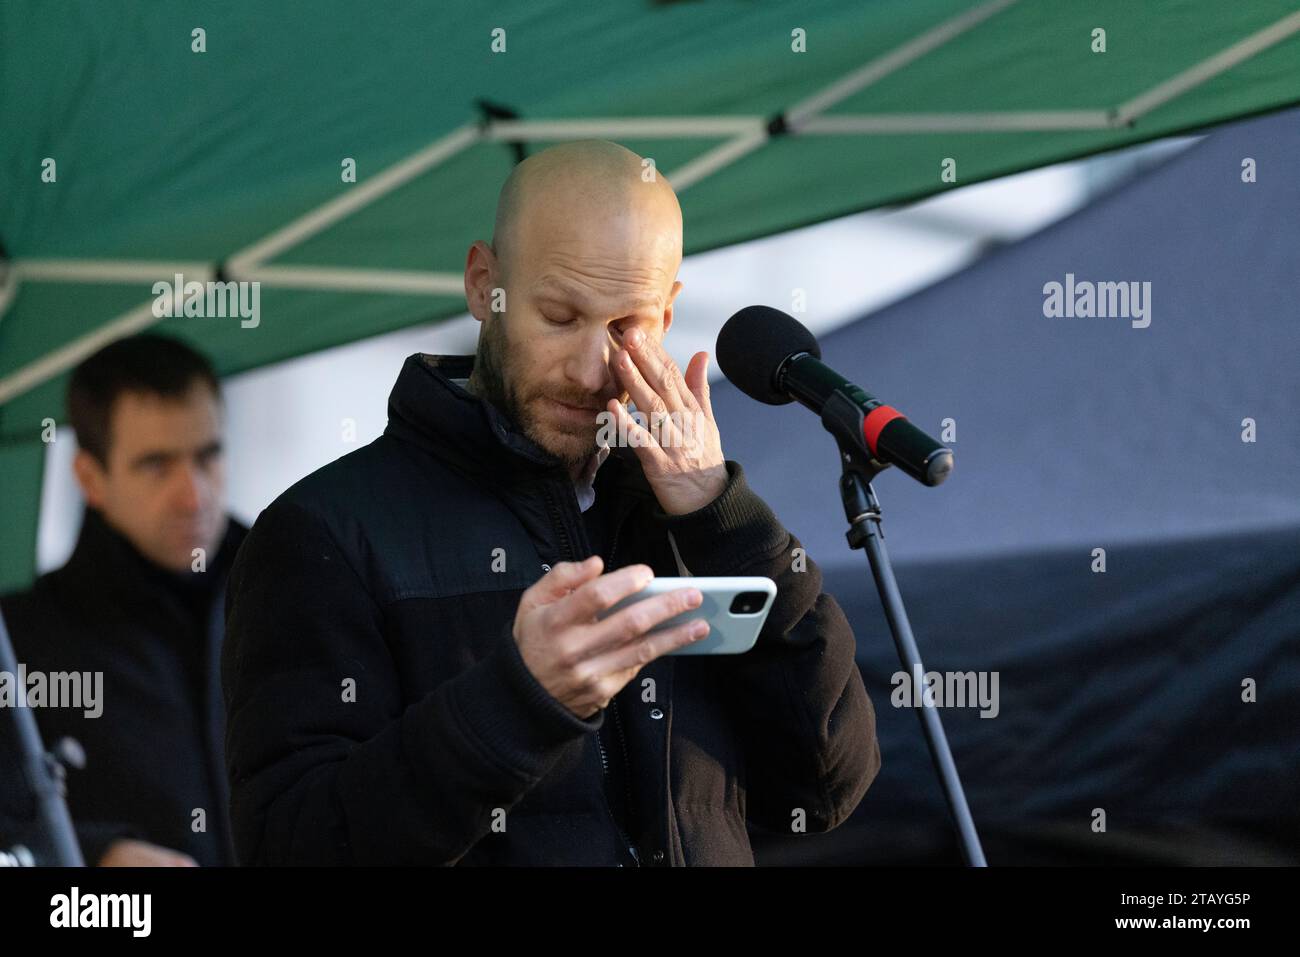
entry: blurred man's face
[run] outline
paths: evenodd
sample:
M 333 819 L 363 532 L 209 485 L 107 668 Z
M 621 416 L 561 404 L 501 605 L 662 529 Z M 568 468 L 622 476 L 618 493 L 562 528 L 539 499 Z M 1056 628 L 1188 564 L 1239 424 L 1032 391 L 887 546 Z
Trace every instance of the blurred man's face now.
M 176 572 L 192 570 L 195 548 L 204 548 L 206 566 L 210 566 L 226 530 L 224 461 L 221 434 L 221 409 L 215 394 L 199 379 L 182 399 L 171 399 L 140 392 L 124 392 L 115 400 L 111 413 L 106 467 L 85 451 L 78 451 L 75 468 L 88 504 L 100 510 L 109 524 L 125 536 L 148 560 Z

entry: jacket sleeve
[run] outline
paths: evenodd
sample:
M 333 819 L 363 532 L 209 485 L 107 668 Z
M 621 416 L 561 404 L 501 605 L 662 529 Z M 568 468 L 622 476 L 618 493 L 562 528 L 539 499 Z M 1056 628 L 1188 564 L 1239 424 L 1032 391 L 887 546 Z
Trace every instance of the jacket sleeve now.
M 723 492 L 710 504 L 687 515 L 669 515 L 656 507 L 653 517 L 671 534 L 683 564 L 692 576 L 749 575 L 771 577 L 778 589 L 756 646 L 744 655 L 697 658 L 700 667 L 710 670 L 743 744 L 746 768 L 747 819 L 760 828 L 789 834 L 801 808 L 809 832 L 829 831 L 847 819 L 859 803 L 881 766 L 874 711 L 855 660 L 856 641 L 838 602 L 823 592 L 821 571 L 809 557 L 795 554 L 802 544 L 782 526 L 768 505 L 749 487 L 739 462 L 727 461 L 729 477 Z
M 385 642 L 384 613 L 321 519 L 305 507 L 277 502 L 261 515 L 236 558 L 228 591 L 222 671 L 228 718 L 226 749 L 237 854 L 244 864 L 453 864 L 490 830 L 495 809 L 508 810 L 544 776 L 567 744 L 602 725 L 604 711 L 582 721 L 548 693 L 525 666 L 507 624 L 489 654 L 417 701 L 405 701 L 402 678 Z

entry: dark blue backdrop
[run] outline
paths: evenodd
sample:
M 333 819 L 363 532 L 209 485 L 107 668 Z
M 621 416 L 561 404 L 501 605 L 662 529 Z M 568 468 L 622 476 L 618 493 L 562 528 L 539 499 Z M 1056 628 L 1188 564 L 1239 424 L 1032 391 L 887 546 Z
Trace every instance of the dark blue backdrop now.
M 945 725 L 993 863 L 1038 860 L 1300 861 L 1300 175 L 1300 110 L 1230 123 L 1152 172 L 1021 243 L 997 251 L 966 271 L 822 338 L 824 359 L 937 436 L 952 419 L 956 468 L 945 486 L 928 490 L 892 469 L 876 478 L 889 546 L 928 669 L 999 672 L 1000 714 L 944 709 Z M 890 706 L 890 677 L 899 667 L 864 556 L 845 547 L 833 441 L 802 406 L 763 407 L 722 383 L 712 393 L 727 456 L 743 462 L 753 485 L 806 546 L 856 628 L 862 669 L 877 709 L 884 757 L 882 774 L 848 826 L 832 835 L 764 842 L 767 860 L 954 860 L 946 814 L 914 712 Z M 1047 318 L 1044 284 L 1083 282 L 1151 282 L 1150 326 L 1136 329 L 1128 318 Z M 1106 811 L 1107 833 L 1091 830 L 1093 808 Z M 1242 681 L 1257 683 L 1257 703 L 1242 702 Z M 1241 181 L 1245 159 L 1254 159 L 1256 183 Z M 1106 572 L 1091 570 L 1098 547 L 1106 551 Z M 1255 422 L 1256 442 L 1242 442 L 1246 418 Z

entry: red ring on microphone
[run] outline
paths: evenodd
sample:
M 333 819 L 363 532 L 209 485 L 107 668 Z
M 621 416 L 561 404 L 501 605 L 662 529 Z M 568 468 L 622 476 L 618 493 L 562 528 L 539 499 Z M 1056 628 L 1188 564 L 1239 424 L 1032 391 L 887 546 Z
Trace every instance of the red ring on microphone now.
M 865 416 L 863 424 L 863 434 L 867 444 L 873 456 L 877 456 L 876 442 L 883 428 L 895 419 L 906 418 L 902 413 L 892 407 L 885 405 L 880 405 L 873 409 Z

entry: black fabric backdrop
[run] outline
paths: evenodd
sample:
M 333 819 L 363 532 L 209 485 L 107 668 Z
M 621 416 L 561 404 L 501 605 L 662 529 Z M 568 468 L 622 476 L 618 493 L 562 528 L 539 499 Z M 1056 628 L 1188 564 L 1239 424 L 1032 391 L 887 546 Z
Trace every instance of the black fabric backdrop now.
M 1000 713 L 983 719 L 976 708 L 945 708 L 941 714 L 991 863 L 1300 862 L 1300 307 L 1296 306 L 1300 251 L 1300 110 L 1223 126 L 1189 150 L 1095 204 L 935 286 L 822 338 L 823 358 L 938 437 L 947 418 L 955 423 L 955 470 L 945 486 L 927 490 L 893 469 L 876 478 L 888 545 L 928 671 L 998 671 Z M 889 703 L 898 660 L 864 556 L 846 549 L 833 442 L 810 413 L 798 406 L 763 407 L 722 383 L 712 393 L 728 457 L 742 461 L 753 484 L 806 546 L 856 629 L 860 664 L 878 713 L 884 768 L 852 820 L 831 835 L 756 837 L 761 862 L 958 861 L 956 846 L 916 713 Z M 1046 318 L 1043 286 L 1072 272 L 1079 281 L 1150 281 L 1151 324 L 1137 329 L 1128 318 Z M 1241 701 L 1246 678 L 1257 682 L 1257 702 Z M 1106 833 L 1091 830 L 1095 808 L 1106 811 Z M 1244 159 L 1254 159 L 1257 182 L 1242 182 Z M 1106 549 L 1106 572 L 1091 570 L 1096 548 Z M 1241 441 L 1245 418 L 1255 420 L 1256 442 Z

